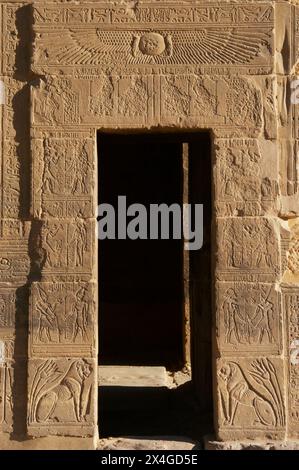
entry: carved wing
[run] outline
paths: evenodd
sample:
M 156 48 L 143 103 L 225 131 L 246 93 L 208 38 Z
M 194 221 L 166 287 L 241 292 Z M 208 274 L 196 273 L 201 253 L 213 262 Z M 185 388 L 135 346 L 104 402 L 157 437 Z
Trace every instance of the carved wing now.
M 119 30 L 109 31 L 94 29 L 79 31 L 67 30 L 62 33 L 57 31 L 47 32 L 47 36 L 41 36 L 37 41 L 37 54 L 43 54 L 46 61 L 54 59 L 56 63 L 64 65 L 96 65 L 107 64 L 111 65 L 128 64 L 208 64 L 216 65 L 221 64 L 231 65 L 238 64 L 247 64 L 262 51 L 268 53 L 270 52 L 270 43 L 271 31 L 260 30 L 254 31 L 248 28 L 240 29 L 233 27 L 220 29 L 215 27 L 198 29 L 193 31 L 183 30 L 170 31 L 166 34 L 162 31 L 157 31 L 165 40 L 165 51 L 153 55 L 144 53 L 139 49 L 139 38 L 147 33 L 143 31 L 123 31 Z
M 125 56 L 131 53 L 132 47 L 132 42 L 125 39 L 122 34 L 115 32 L 113 35 L 109 32 L 98 30 L 93 30 L 89 31 L 68 31 L 63 38 L 63 45 L 57 52 L 57 58 L 61 64 L 90 65 L 88 64 L 96 65 L 105 62 L 105 58 L 114 58 L 117 64 L 117 56 L 121 55 Z
M 190 31 L 178 32 L 174 33 L 174 58 L 183 60 L 187 63 L 220 64 L 237 64 L 250 62 L 260 51 L 262 47 L 269 44 L 270 33 L 263 31 L 242 30 L 235 28 L 229 28 L 220 30 L 219 28 L 207 29 L 198 30 L 194 32 Z

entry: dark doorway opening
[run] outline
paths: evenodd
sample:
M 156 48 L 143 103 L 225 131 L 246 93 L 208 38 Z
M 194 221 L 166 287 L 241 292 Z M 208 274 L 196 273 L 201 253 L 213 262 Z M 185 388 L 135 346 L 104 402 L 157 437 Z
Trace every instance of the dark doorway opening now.
M 111 204 L 117 213 L 118 196 L 126 196 L 127 207 L 138 202 L 149 209 L 150 204 L 197 203 L 204 204 L 204 244 L 200 251 L 185 252 L 183 240 L 103 240 L 99 242 L 99 361 L 100 367 L 135 366 L 148 368 L 149 380 L 139 386 L 135 383 L 117 384 L 100 386 L 99 399 L 100 436 L 125 435 L 146 435 L 169 434 L 197 436 L 211 431 L 212 401 L 211 354 L 211 147 L 209 133 L 155 133 L 115 134 L 100 132 L 98 136 L 98 202 Z M 161 368 L 165 369 L 165 380 L 161 378 Z M 153 373 L 153 384 L 149 383 Z M 169 376 L 173 386 L 169 387 Z
M 182 305 L 183 301 L 182 282 L 182 240 L 126 240 L 102 240 L 99 245 L 99 283 L 100 311 L 99 354 L 101 364 L 150 365 L 162 364 L 171 367 L 179 367 L 183 361 L 182 340 Z M 182 181 L 181 148 L 180 143 L 155 136 L 133 135 L 101 135 L 99 141 L 99 201 L 111 204 L 117 210 L 118 196 L 126 196 L 127 206 L 137 203 L 142 204 L 148 209 L 151 204 L 182 204 Z

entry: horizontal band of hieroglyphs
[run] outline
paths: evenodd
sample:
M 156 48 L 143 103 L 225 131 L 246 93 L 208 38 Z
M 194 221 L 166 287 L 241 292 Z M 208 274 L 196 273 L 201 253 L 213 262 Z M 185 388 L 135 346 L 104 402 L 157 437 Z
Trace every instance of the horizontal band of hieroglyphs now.
M 92 6 L 49 6 L 43 7 L 39 6 L 34 8 L 34 19 L 36 25 L 51 24 L 55 25 L 64 24 L 92 23 L 109 24 L 132 24 L 141 22 L 146 23 L 173 23 L 178 24 L 187 23 L 195 23 L 199 24 L 212 23 L 226 24 L 237 23 L 271 23 L 274 18 L 274 11 L 271 5 L 267 4 L 250 5 L 246 4 L 242 5 L 231 5 L 215 3 L 208 6 L 189 7 L 185 6 L 184 7 L 167 4 L 162 4 L 157 7 L 151 4 L 142 6 L 132 9 L 125 6 L 117 7 L 107 7 L 107 4 L 98 5 L 96 8 Z

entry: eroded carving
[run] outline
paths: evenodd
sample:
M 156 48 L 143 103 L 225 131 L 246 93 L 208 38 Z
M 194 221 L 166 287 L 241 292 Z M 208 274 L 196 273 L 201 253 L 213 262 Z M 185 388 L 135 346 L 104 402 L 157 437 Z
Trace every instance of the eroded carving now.
M 44 267 L 43 272 L 45 275 L 56 274 L 78 274 L 80 278 L 89 280 L 92 273 L 92 257 L 95 233 L 94 225 L 94 221 L 86 221 L 82 219 L 77 219 L 73 221 L 63 222 L 58 219 L 44 221 L 41 233 L 41 248 L 44 252 Z
M 246 139 L 248 140 L 218 140 L 216 148 L 216 175 L 217 180 L 216 189 L 216 206 L 218 215 L 228 216 L 247 215 L 254 216 L 261 215 L 272 207 L 278 192 L 277 182 L 274 176 L 277 178 L 276 174 L 272 177 L 271 172 L 273 167 L 267 168 L 268 174 L 264 171 L 262 157 L 258 142 L 255 140 Z M 273 161 L 273 165 L 277 162 Z
M 288 381 L 287 385 L 288 395 L 288 404 L 289 426 L 289 435 L 298 438 L 299 410 L 299 369 L 298 365 L 299 355 L 299 293 L 297 287 L 287 287 L 284 291 L 284 302 L 286 318 L 287 319 L 288 335 Z
M 12 390 L 13 384 L 13 368 L 10 361 L 5 360 L 4 362 L 0 362 L 0 431 L 11 432 L 12 430 L 13 408 L 13 394 Z
M 219 403 L 221 414 L 221 426 L 228 427 L 238 427 L 243 426 L 246 428 L 266 428 L 269 430 L 284 426 L 285 422 L 285 413 L 283 393 L 281 385 L 281 381 L 275 360 L 265 358 L 246 361 L 221 361 L 218 374 L 219 380 Z
M 0 336 L 10 334 L 12 335 L 14 332 L 15 323 L 16 295 L 14 288 L 6 287 L 0 287 Z
M 94 209 L 93 205 L 94 174 L 93 161 L 94 155 L 93 151 L 94 145 L 90 139 L 46 138 L 43 140 L 37 140 L 31 145 L 34 152 L 34 172 L 33 195 L 36 215 L 40 215 L 50 217 L 88 217 L 92 216 Z
M 88 357 L 94 353 L 95 343 L 95 335 L 93 329 L 96 322 L 95 311 L 94 284 L 62 283 L 55 283 L 46 283 L 34 284 L 32 288 L 32 294 L 30 318 L 31 330 L 30 340 L 31 348 L 31 355 L 39 357 L 61 356 L 73 356 L 77 357 L 82 356 Z
M 40 426 L 46 426 L 50 424 L 57 426 L 62 425 L 78 425 L 82 426 L 87 425 L 91 422 L 92 416 L 91 412 L 92 406 L 92 400 L 91 396 L 93 383 L 92 380 L 93 366 L 91 362 L 85 359 L 76 359 L 72 360 L 56 360 L 36 361 L 32 371 L 29 395 L 29 402 L 28 419 L 29 425 L 37 424 Z
M 231 218 L 229 219 L 218 219 L 218 245 L 222 247 L 218 254 L 217 277 L 222 280 L 227 280 L 268 281 L 275 280 L 280 271 L 279 266 L 278 240 L 275 232 L 273 223 L 269 220 L 265 218 Z
M 266 353 L 280 353 L 280 305 L 278 295 L 273 285 L 264 284 L 234 283 L 223 283 L 218 286 L 217 307 L 218 337 L 219 345 L 221 352 L 226 353 L 258 351 L 263 351 Z

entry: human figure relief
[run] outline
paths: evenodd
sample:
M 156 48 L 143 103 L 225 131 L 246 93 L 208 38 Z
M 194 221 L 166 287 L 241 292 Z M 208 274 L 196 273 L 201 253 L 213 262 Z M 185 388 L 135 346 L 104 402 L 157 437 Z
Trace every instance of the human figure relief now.
M 277 421 L 273 405 L 252 387 L 245 376 L 239 365 L 234 362 L 229 362 L 220 369 L 219 376 L 224 383 L 224 388 L 220 387 L 221 400 L 224 417 L 224 425 L 233 426 L 235 421 L 235 416 L 240 405 L 241 405 L 253 408 L 257 419 L 257 423 L 266 426 L 275 426 Z
M 46 232 L 45 239 L 47 259 L 47 262 L 50 267 L 61 267 L 62 263 L 63 249 L 63 241 L 61 231 L 61 226 L 55 224 L 48 227 L 48 231 Z
M 59 168 L 58 169 L 60 155 L 58 149 L 52 144 L 47 140 L 45 144 L 44 157 L 44 165 L 42 182 L 42 190 L 44 194 L 55 194 L 56 192 L 57 180 Z
M 253 327 L 257 331 L 258 337 L 258 343 L 261 344 L 265 341 L 271 343 L 275 342 L 275 339 L 273 335 L 273 325 L 274 305 L 269 299 L 271 292 L 272 288 L 271 286 L 268 295 L 266 295 L 263 293 L 260 294 L 260 302 L 257 304 L 255 314 L 251 322 Z
M 239 327 L 239 321 L 241 317 L 240 308 L 235 291 L 231 288 L 227 290 L 225 295 L 225 299 L 223 303 L 222 308 L 224 314 L 225 336 L 225 343 L 232 343 L 234 338 L 238 342 L 240 342 Z
M 72 247 L 73 259 L 72 261 L 75 267 L 83 267 L 84 259 L 84 254 L 87 249 L 87 231 L 84 223 L 80 218 L 76 225 L 71 238 L 70 242 L 70 247 Z
M 60 108 L 59 93 L 55 94 L 55 90 L 52 90 L 52 93 L 49 89 L 45 90 L 43 94 L 39 93 L 35 93 L 34 102 L 34 110 L 37 121 L 47 124 L 52 125 L 57 121 L 57 112 Z
M 49 342 L 49 343 L 57 341 L 59 338 L 59 330 L 58 321 L 55 310 L 56 310 L 58 304 L 61 303 L 61 300 L 56 301 L 51 305 L 44 290 L 40 286 L 38 289 L 38 298 L 35 304 L 35 308 L 38 314 L 38 324 L 37 328 L 36 339 L 40 342 Z
M 239 197 L 239 193 L 238 182 L 240 179 L 239 169 L 235 162 L 235 158 L 233 153 L 229 148 L 224 158 L 220 159 L 220 173 L 222 189 L 222 195 L 226 197 L 235 199 Z
M 273 236 L 271 229 L 268 225 L 265 225 L 263 230 L 259 229 L 259 249 L 257 252 L 256 265 L 259 267 L 272 267 L 273 265 L 272 256 L 273 246 L 275 242 Z
M 81 337 L 83 341 L 88 339 L 87 326 L 88 328 L 88 316 L 89 304 L 86 298 L 86 292 L 87 292 L 85 287 L 81 287 L 75 294 L 75 302 L 72 307 L 72 315 L 74 319 L 73 335 L 72 339 L 75 343 L 77 337 Z
M 71 194 L 83 194 L 87 193 L 86 179 L 88 175 L 88 171 L 90 166 L 88 159 L 88 152 L 86 142 L 81 150 L 76 145 L 75 153 L 72 160 L 70 165 L 69 170 L 71 177 Z
M 39 365 L 36 371 L 31 387 L 29 398 L 30 405 L 29 418 L 31 422 L 44 423 L 50 422 L 53 420 L 59 421 L 59 417 L 55 416 L 55 411 L 58 403 L 62 403 L 71 402 L 74 414 L 70 421 L 74 419 L 79 423 L 84 422 L 87 417 L 92 385 L 90 380 L 88 380 L 92 372 L 92 367 L 85 359 L 73 360 L 68 366 L 66 370 L 62 372 L 54 360 L 48 360 Z

